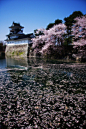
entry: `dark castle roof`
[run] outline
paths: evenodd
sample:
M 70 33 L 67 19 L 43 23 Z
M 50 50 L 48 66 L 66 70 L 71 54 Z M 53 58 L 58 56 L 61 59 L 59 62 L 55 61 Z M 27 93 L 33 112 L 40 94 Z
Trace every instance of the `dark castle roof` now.
M 6 36 L 8 37 L 5 41 L 15 40 L 29 38 L 30 39 L 34 37 L 33 33 L 28 34 L 24 34 L 23 31 L 22 27 L 23 28 L 25 28 L 21 26 L 20 23 L 15 23 L 13 22 L 11 27 L 9 27 L 10 29 L 10 33 L 7 35 Z
M 17 23 L 13 22 L 12 24 L 13 25 L 8 28 L 17 28 L 15 27 L 21 28 L 25 28 L 19 24 L 21 23 Z

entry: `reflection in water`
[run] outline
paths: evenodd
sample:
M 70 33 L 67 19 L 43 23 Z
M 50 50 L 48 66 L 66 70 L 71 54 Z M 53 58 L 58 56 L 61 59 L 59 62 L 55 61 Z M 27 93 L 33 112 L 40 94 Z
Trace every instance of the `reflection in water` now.
M 67 129 L 76 127 L 79 128 L 85 127 L 85 123 L 86 105 L 85 107 L 86 99 L 86 95 L 85 97 L 86 91 L 86 64 L 82 64 L 69 62 L 62 62 L 49 60 L 47 61 L 43 59 L 32 58 L 26 59 L 28 58 L 22 59 L 16 59 L 6 58 L 7 67 L 7 71 L 4 71 L 0 72 L 0 80 L 1 84 L 0 91 L 0 97 L 1 107 L 0 109 L 2 118 L 1 119 L 1 126 L 6 126 L 12 128 L 21 128 L 25 127 L 30 128 L 39 128 L 37 129 L 46 128 L 44 129 L 53 128 L 67 128 Z
M 27 62 L 27 58 L 18 59 L 20 58 L 17 59 L 13 58 L 6 58 L 7 69 L 8 68 L 16 68 L 20 69 L 18 68 L 23 69 L 25 68 L 25 70 L 28 66 Z
M 0 69 L 7 67 L 6 66 L 6 59 L 0 59 Z

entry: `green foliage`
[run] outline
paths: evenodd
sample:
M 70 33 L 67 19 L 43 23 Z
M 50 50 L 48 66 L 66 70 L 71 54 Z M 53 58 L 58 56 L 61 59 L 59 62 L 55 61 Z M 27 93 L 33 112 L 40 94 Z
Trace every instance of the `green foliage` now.
M 74 12 L 68 17 L 66 17 L 64 18 L 65 24 L 67 27 L 67 32 L 69 36 L 71 33 L 71 28 L 73 24 L 73 23 L 77 22 L 73 20 L 77 17 L 79 17 L 83 16 L 82 12 L 80 11 L 76 11 Z
M 34 31 L 35 36 L 39 36 L 35 33 L 38 31 L 36 28 Z
M 3 46 L 3 44 L 4 43 L 0 42 L 0 46 Z
M 67 38 L 66 37 L 63 45 L 67 46 L 68 45 L 72 43 L 72 37 L 71 36 Z
M 14 51 L 13 50 L 12 55 L 14 55 Z
M 40 31 L 39 33 L 37 33 L 38 29 L 35 29 L 34 32 L 35 36 L 43 35 L 44 34 Z
M 56 19 L 54 24 L 57 25 L 63 22 L 62 21 L 62 20 L 57 19 L 57 21 Z
M 72 43 L 72 39 L 71 35 L 72 29 L 71 31 L 73 23 L 77 22 L 74 20 L 76 17 L 80 17 L 83 16 L 82 12 L 78 11 L 76 11 L 74 12 L 68 17 L 64 18 L 65 24 L 67 27 L 67 35 L 65 36 L 65 40 L 64 45 L 68 45 L 68 44 Z
M 54 23 L 49 23 L 47 27 L 46 26 L 46 30 L 48 30 L 54 26 Z
M 67 27 L 67 28 L 66 32 L 68 33 L 63 36 L 64 40 L 64 44 L 62 45 L 68 45 L 72 43 L 72 35 L 71 37 L 72 28 L 73 24 L 77 21 L 73 20 L 77 17 L 79 17 L 83 16 L 83 13 L 80 11 L 74 11 L 72 14 L 67 17 L 64 18 L 64 21 L 66 22 L 64 22 Z M 46 30 L 48 30 L 54 26 L 54 25 L 58 25 L 58 24 L 62 23 L 62 20 L 58 19 L 56 19 L 54 23 L 49 23 L 46 28 Z M 35 30 L 34 31 L 35 36 L 43 35 L 44 34 L 40 31 L 38 34 L 35 32 L 39 31 L 37 29 Z
M 12 53 L 10 51 L 10 55 L 11 53 L 13 57 L 14 56 L 20 56 L 24 54 L 24 52 L 13 51 Z
M 75 21 L 73 20 L 77 17 L 79 17 L 83 16 L 82 12 L 78 11 L 76 11 L 72 13 L 69 17 L 65 18 L 64 18 L 66 26 L 72 26 L 72 25 Z
M 62 23 L 62 20 L 58 19 L 57 20 L 56 19 L 54 23 L 49 23 L 46 28 L 46 30 L 48 30 L 54 26 L 54 25 L 58 25 L 58 24 Z
M 24 54 L 24 52 L 19 52 L 18 54 L 19 56 Z

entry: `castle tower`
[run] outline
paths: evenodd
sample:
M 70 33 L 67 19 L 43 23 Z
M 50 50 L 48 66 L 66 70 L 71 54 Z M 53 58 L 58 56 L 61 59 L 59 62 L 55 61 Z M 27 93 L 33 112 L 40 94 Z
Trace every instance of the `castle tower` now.
M 35 37 L 34 36 L 33 33 L 28 34 L 24 34 L 23 32 L 23 28 L 25 28 L 19 24 L 21 23 L 14 23 L 13 21 L 12 26 L 9 27 L 10 31 L 10 32 L 7 36 L 6 34 L 7 38 L 5 41 L 7 41 L 7 45 L 18 44 L 24 44 L 22 43 L 26 44 L 24 43 L 31 44 L 31 38 Z
M 23 55 L 27 55 L 29 46 L 31 46 L 32 42 L 31 38 L 32 39 L 34 37 L 33 33 L 28 34 L 24 34 L 23 32 L 23 28 L 25 28 L 19 24 L 21 23 L 14 23 L 14 21 L 10 27 L 9 26 L 10 32 L 7 36 L 6 34 L 7 38 L 5 41 L 7 42 L 6 48 L 6 52 L 5 50 L 6 55 L 13 55 L 11 54 L 17 55 L 15 54 L 19 55 L 21 51 L 21 53 L 26 53 Z

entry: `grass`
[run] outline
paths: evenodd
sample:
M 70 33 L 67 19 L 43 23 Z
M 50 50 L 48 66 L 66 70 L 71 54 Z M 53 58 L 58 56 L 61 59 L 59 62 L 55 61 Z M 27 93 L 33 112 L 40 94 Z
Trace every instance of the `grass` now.
M 24 54 L 24 52 L 13 51 L 12 54 L 10 51 L 10 55 L 15 56 L 20 56 Z

